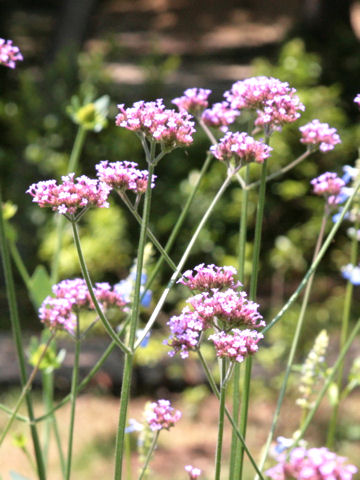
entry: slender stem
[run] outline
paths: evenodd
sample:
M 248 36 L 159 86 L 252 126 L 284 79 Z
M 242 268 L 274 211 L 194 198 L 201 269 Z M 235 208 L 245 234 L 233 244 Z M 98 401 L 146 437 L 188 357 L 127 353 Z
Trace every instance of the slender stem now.
M 266 159 L 263 164 L 261 173 L 259 194 L 255 228 L 255 233 L 252 262 L 252 274 L 251 276 L 249 298 L 254 301 L 256 297 L 259 266 L 259 262 L 261 243 L 263 217 L 264 211 L 266 187 L 267 161 Z M 250 387 L 252 364 L 252 356 L 247 356 L 245 363 L 245 372 L 243 384 L 243 392 L 240 416 L 240 430 L 245 439 L 246 434 L 248 411 L 250 395 Z M 242 479 L 243 468 L 244 448 L 240 444 L 239 459 L 239 479 Z M 265 142 L 268 143 L 268 137 Z
M 77 313 L 76 318 L 75 347 L 75 352 L 71 388 L 71 405 L 70 422 L 68 442 L 68 447 L 66 469 L 66 474 L 65 479 L 70 480 L 71 472 L 72 459 L 73 447 L 73 441 L 74 427 L 76 406 L 77 392 L 77 388 L 79 373 L 80 346 L 81 344 L 80 339 L 80 335 L 79 316 Z
M 156 447 L 160 431 L 157 431 L 154 435 L 153 439 L 146 458 L 145 461 L 145 462 L 138 480 L 142 480 L 143 479 L 146 472 L 151 459 L 153 453 Z
M 149 222 L 151 201 L 151 184 L 154 171 L 154 167 L 152 160 L 155 154 L 154 143 L 151 143 L 151 157 L 148 162 L 149 167 L 147 188 L 145 194 L 142 219 L 137 257 L 136 274 L 129 332 L 129 339 L 128 344 L 130 348 L 130 352 L 126 354 L 123 374 L 119 418 L 115 452 L 115 467 L 114 480 L 121 480 L 122 476 L 122 468 L 124 449 L 124 436 L 125 432 L 127 411 L 130 395 L 130 388 L 132 376 L 133 364 L 133 354 L 140 309 L 140 300 L 141 280 L 143 268 L 144 253 L 146 242 L 146 234 Z
M 165 246 L 164 250 L 168 253 L 173 245 L 181 228 L 188 213 L 191 205 L 198 190 L 201 182 L 210 164 L 213 157 L 209 152 L 200 172 L 199 176 L 190 195 L 189 196 L 182 210 Z M 163 263 L 164 259 L 162 256 L 157 262 L 151 273 L 144 289 L 143 296 L 149 288 L 156 277 Z
M 55 217 L 57 221 L 56 232 L 56 244 L 51 266 L 51 283 L 53 284 L 57 283 L 58 279 L 59 269 L 60 255 L 62 246 L 63 234 L 65 223 L 65 219 L 62 214 Z M 79 126 L 71 153 L 67 169 L 67 173 L 75 173 L 83 146 L 85 139 L 87 131 L 83 126 Z
M 129 353 L 129 350 L 123 342 L 119 338 L 116 333 L 113 329 L 109 321 L 105 315 L 97 300 L 93 289 L 92 284 L 85 260 L 82 252 L 80 240 L 76 222 L 72 222 L 73 233 L 75 245 L 77 250 L 79 260 L 83 276 L 88 288 L 90 296 L 95 308 L 97 314 L 110 337 L 114 340 L 118 347 L 125 353 Z
M 31 278 L 22 259 L 20 254 L 14 241 L 9 240 L 9 247 L 13 260 L 22 279 L 28 290 L 29 292 L 31 288 Z
M 217 445 L 216 449 L 215 464 L 215 480 L 220 480 L 221 471 L 222 453 L 222 449 L 224 429 L 225 406 L 226 392 L 226 383 L 225 379 L 226 373 L 226 364 L 225 359 L 221 359 L 221 377 L 220 400 L 219 409 L 218 430 Z
M 47 372 L 42 370 L 42 380 L 43 400 L 44 406 L 46 411 L 50 410 L 52 404 L 53 392 L 53 371 Z M 49 451 L 50 441 L 52 422 L 52 418 L 50 416 L 45 423 L 44 428 L 43 454 L 46 469 L 48 465 L 48 455 Z
M 262 470 L 266 460 L 277 424 L 279 417 L 282 404 L 284 399 L 287 386 L 300 336 L 304 322 L 314 278 L 314 271 L 306 286 L 302 303 L 297 323 L 290 350 L 287 362 L 283 380 L 278 399 L 276 408 L 270 429 L 263 451 L 259 466 L 260 470 Z M 318 256 L 324 237 L 326 225 L 328 218 L 328 213 L 327 206 L 325 206 L 325 210 L 323 215 L 319 232 L 313 255 L 312 264 Z
M 239 249 L 238 258 L 239 270 L 238 268 L 240 282 L 244 284 L 245 274 L 245 262 L 246 250 L 247 228 L 247 223 L 248 201 L 249 194 L 248 190 L 244 189 L 242 191 L 242 201 L 239 236 Z M 234 420 L 238 426 L 240 407 L 240 363 L 236 362 L 234 369 L 233 388 L 233 404 L 232 411 Z M 231 445 L 230 466 L 229 479 L 232 480 L 239 478 L 240 472 L 239 468 L 240 466 L 238 451 L 239 445 L 238 438 L 235 432 L 233 430 Z M 248 164 L 245 171 L 245 182 L 247 183 L 249 179 L 250 169 Z
M 40 365 L 49 346 L 54 337 L 55 333 L 53 333 L 49 338 L 45 345 L 43 350 L 40 355 L 37 363 L 33 369 L 25 385 L 24 386 L 13 411 L 12 415 L 9 419 L 1 435 L 0 440 L 0 446 L 1 446 L 8 432 L 12 425 L 12 424 L 16 417 L 16 413 L 17 413 L 26 395 L 30 389 L 33 381 L 39 369 Z
M 313 152 L 310 150 L 306 150 L 304 153 L 294 160 L 288 164 L 277 171 L 271 174 L 266 177 L 266 182 L 268 182 L 280 176 L 289 171 L 299 164 L 309 156 Z M 249 190 L 254 188 L 260 185 L 260 180 L 259 180 L 247 185 L 246 188 Z
M 295 291 L 286 303 L 280 310 L 277 314 L 268 324 L 262 331 L 263 335 L 269 330 L 277 323 L 296 300 L 301 292 L 308 282 L 311 276 L 318 266 L 325 254 L 331 243 L 352 203 L 352 202 L 358 191 L 360 186 L 359 182 L 355 187 L 353 192 L 345 204 L 343 209 L 337 221 L 333 226 L 322 246 L 316 259 L 312 264 Z
M 227 408 L 225 406 L 225 413 L 233 429 L 236 433 L 255 471 L 259 476 L 260 480 L 264 480 L 263 476 L 257 466 L 256 462 L 250 452 L 245 442 L 245 440 L 237 426 L 235 422 Z M 220 399 L 220 393 L 216 385 L 216 383 L 210 370 L 199 348 L 197 352 L 205 373 L 210 386 L 217 399 Z
M 178 264 L 176 269 L 172 275 L 168 284 L 168 285 L 163 292 L 151 316 L 144 329 L 142 334 L 136 342 L 134 348 L 136 349 L 144 339 L 154 324 L 171 288 L 173 287 L 194 245 L 194 244 L 213 209 L 231 181 L 231 176 L 228 175 L 207 210 L 203 216 Z
M 342 363 L 343 363 L 345 356 L 349 349 L 356 336 L 360 330 L 360 320 L 359 318 L 352 332 L 349 336 L 341 351 L 339 356 L 337 360 L 331 370 L 331 373 L 328 377 L 317 397 L 312 408 L 309 412 L 298 433 L 296 439 L 293 446 L 295 447 L 298 443 L 303 437 L 313 418 L 322 400 L 328 389 L 333 382 Z
M 336 403 L 333 407 L 328 429 L 326 446 L 331 450 L 333 449 L 335 440 L 336 427 L 339 407 L 340 405 L 340 395 L 342 388 L 344 363 L 342 362 L 339 367 L 338 377 L 336 382 L 338 395 Z M 354 284 L 349 280 L 347 282 L 344 301 L 340 342 L 340 351 L 345 344 L 348 334 L 349 325 L 351 310 Z M 358 241 L 356 234 L 359 226 L 357 221 L 354 226 L 355 234 L 352 239 L 351 244 L 351 248 L 350 263 L 353 265 L 357 264 L 358 250 Z
M 3 215 L 1 187 L 0 189 L 0 250 L 2 258 L 7 295 L 9 307 L 11 325 L 15 344 L 20 373 L 20 378 L 23 388 L 26 384 L 26 367 L 24 353 L 24 349 L 22 341 L 20 323 L 16 298 L 14 280 L 5 232 L 5 225 Z M 30 428 L 35 454 L 37 469 L 39 480 L 45 480 L 46 476 L 44 463 L 38 434 L 36 425 L 31 424 Z M 34 416 L 32 402 L 30 394 L 26 391 L 25 398 L 29 419 L 33 422 Z
M 200 117 L 198 120 L 199 124 L 202 128 L 212 144 L 215 145 L 218 143 L 216 139 L 210 130 L 205 124 Z

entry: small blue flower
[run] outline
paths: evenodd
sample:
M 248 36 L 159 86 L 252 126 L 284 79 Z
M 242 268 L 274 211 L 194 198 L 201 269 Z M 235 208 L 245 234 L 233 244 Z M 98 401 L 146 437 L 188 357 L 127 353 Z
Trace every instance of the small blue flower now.
M 355 265 L 348 264 L 342 268 L 342 276 L 346 279 L 350 281 L 353 285 L 360 285 L 360 266 L 353 266 Z
M 129 426 L 125 428 L 125 433 L 128 433 L 139 432 L 143 430 L 143 425 L 138 422 L 134 419 L 129 419 Z
M 278 436 L 276 440 L 277 442 L 274 448 L 274 452 L 277 454 L 280 454 L 291 447 L 293 445 L 294 441 L 295 440 L 291 439 L 281 436 Z
M 150 332 L 148 332 L 140 344 L 140 347 L 144 348 L 148 345 L 150 337 Z M 136 333 L 137 338 L 141 338 L 140 337 L 143 333 L 144 330 L 142 329 L 138 329 Z
M 345 165 L 343 168 L 344 174 L 342 178 L 342 179 L 346 184 L 350 182 L 350 180 L 352 180 L 357 176 L 359 172 L 357 168 L 349 166 L 350 165 Z

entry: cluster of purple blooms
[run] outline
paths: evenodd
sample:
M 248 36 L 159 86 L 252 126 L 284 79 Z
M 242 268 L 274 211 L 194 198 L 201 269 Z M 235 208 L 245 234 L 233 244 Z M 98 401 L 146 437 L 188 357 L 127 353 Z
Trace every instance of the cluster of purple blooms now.
M 210 147 L 210 150 L 217 159 L 226 163 L 227 165 L 232 160 L 234 160 L 237 169 L 250 162 L 263 163 L 265 159 L 269 157 L 272 150 L 272 148 L 260 141 L 254 140 L 254 138 L 243 132 L 227 132 L 223 138 L 219 141 L 217 145 Z
M 75 215 L 78 211 L 88 207 L 95 206 L 102 208 L 109 207 L 107 199 L 111 189 L 108 185 L 95 179 L 91 179 L 84 175 L 76 178 L 74 172 L 66 176 L 62 176 L 62 184 L 57 184 L 56 180 L 41 181 L 31 185 L 27 191 L 33 198 L 33 202 L 38 203 L 40 207 L 51 207 L 53 211 L 56 211 L 62 214 Z
M 171 109 L 166 109 L 161 98 L 157 100 L 150 102 L 141 101 L 134 103 L 132 107 L 124 108 L 124 104 L 119 104 L 118 107 L 120 112 L 116 117 L 116 125 L 138 133 L 142 133 L 147 139 L 161 144 L 167 149 L 172 149 L 183 146 L 187 146 L 193 142 L 192 136 L 195 131 L 194 124 L 191 115 L 184 111 L 177 112 Z
M 214 128 L 218 128 L 224 133 L 228 131 L 228 126 L 234 123 L 236 119 L 240 114 L 240 112 L 231 108 L 228 102 L 224 101 L 213 104 L 211 108 L 205 110 L 202 114 L 201 119 L 206 126 Z
M 326 123 L 321 123 L 316 119 L 299 128 L 302 135 L 300 142 L 314 148 L 319 148 L 321 152 L 326 152 L 332 150 L 336 144 L 342 143 L 336 129 L 331 127 Z
M 130 190 L 138 194 L 142 194 L 146 191 L 148 182 L 148 170 L 138 170 L 138 164 L 134 162 L 122 161 L 114 162 L 102 161 L 95 166 L 99 180 L 105 183 L 112 188 L 122 191 Z M 157 176 L 153 175 L 151 187 L 154 188 L 155 184 L 154 181 Z
M 181 412 L 173 408 L 169 400 L 161 399 L 148 405 L 144 412 L 145 418 L 149 426 L 152 431 L 159 431 L 164 429 L 168 430 L 172 427 L 180 420 L 181 416 Z
M 17 61 L 22 61 L 23 57 L 18 47 L 13 45 L 11 40 L 6 40 L 0 37 L 0 64 L 8 67 L 14 69 Z
M 198 468 L 191 465 L 187 465 L 186 467 L 185 465 L 185 471 L 189 474 L 189 478 L 190 480 L 194 480 L 198 479 L 201 475 L 202 471 Z
M 258 311 L 258 304 L 247 299 L 246 293 L 236 290 L 242 285 L 235 278 L 237 271 L 232 267 L 218 267 L 214 265 L 207 265 L 201 264 L 192 271 L 187 271 L 178 282 L 183 284 L 192 290 L 201 292 L 191 297 L 186 301 L 192 308 L 185 306 L 180 315 L 171 317 L 168 323 L 172 336 L 165 343 L 172 348 L 168 355 L 173 356 L 179 352 L 182 358 L 187 358 L 190 351 L 198 348 L 203 333 L 210 328 L 216 332 L 208 337 L 215 346 L 218 357 L 222 358 L 226 357 L 234 361 L 242 362 L 246 356 L 257 351 L 257 344 L 264 336 L 255 330 L 266 325 Z M 244 326 L 249 327 L 244 330 L 239 329 Z
M 179 111 L 185 111 L 193 115 L 197 115 L 203 112 L 208 106 L 208 98 L 212 91 L 208 89 L 196 88 L 190 88 L 185 91 L 183 96 L 173 99 L 172 103 L 178 107 Z
M 265 472 L 267 476 L 274 480 L 351 480 L 353 475 L 359 470 L 354 465 L 346 464 L 346 458 L 338 456 L 324 447 L 320 448 L 311 448 L 307 450 L 303 447 L 297 447 L 292 450 L 289 455 L 285 452 L 280 454 L 277 458 L 278 464 L 271 468 Z
M 313 193 L 320 196 L 324 196 L 328 205 L 331 206 L 335 206 L 342 202 L 343 198 L 341 194 L 343 189 L 346 185 L 345 181 L 341 178 L 334 172 L 327 172 L 315 178 L 310 182 L 313 187 Z
M 52 288 L 54 296 L 49 296 L 45 298 L 39 310 L 39 319 L 51 330 L 58 329 L 66 331 L 73 335 L 76 324 L 76 314 L 81 309 L 95 309 L 86 284 L 83 279 L 77 278 L 64 280 L 53 286 Z M 94 289 L 95 296 L 102 307 L 106 309 L 112 306 L 120 308 L 125 312 L 127 302 L 122 293 L 109 285 L 108 283 L 104 282 L 95 284 Z

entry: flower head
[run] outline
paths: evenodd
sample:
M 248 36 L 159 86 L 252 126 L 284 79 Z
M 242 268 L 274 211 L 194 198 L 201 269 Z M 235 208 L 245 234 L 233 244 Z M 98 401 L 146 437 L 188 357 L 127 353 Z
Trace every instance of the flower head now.
M 189 479 L 191 480 L 195 480 L 200 477 L 200 476 L 202 472 L 200 469 L 191 465 L 187 465 L 186 467 L 185 465 L 185 470 L 189 475 Z
M 184 273 L 177 283 L 185 285 L 192 290 L 207 291 L 214 289 L 231 288 L 237 288 L 242 285 L 235 278 L 237 272 L 235 268 L 230 266 L 220 267 L 213 265 L 206 265 L 202 263 L 195 267 L 193 271 L 189 270 Z
M 359 93 L 355 96 L 354 101 L 354 103 L 356 103 L 360 109 L 360 93 Z
M 146 407 L 145 412 L 145 418 L 150 427 L 151 431 L 158 431 L 164 429 L 169 430 L 181 417 L 181 413 L 179 410 L 175 410 L 171 405 L 170 401 L 162 399 L 155 402 L 151 403 Z
M 311 448 L 307 450 L 303 447 L 297 447 L 292 450 L 288 459 L 286 453 L 280 454 L 277 459 L 279 463 L 265 472 L 265 474 L 274 480 L 286 480 L 290 479 L 301 480 L 351 480 L 353 475 L 359 470 L 354 465 L 346 464 L 346 458 L 338 456 L 324 447 L 318 448 Z
M 321 123 L 316 119 L 299 128 L 302 135 L 300 142 L 314 148 L 319 148 L 321 152 L 326 152 L 334 149 L 334 145 L 341 143 L 341 141 L 336 129 L 331 127 L 326 123 Z
M 8 67 L 14 69 L 17 61 L 22 61 L 23 57 L 18 47 L 12 45 L 12 40 L 6 40 L 0 37 L 0 64 Z
M 232 159 L 235 163 L 237 169 L 246 164 L 252 162 L 263 163 L 265 159 L 269 157 L 272 150 L 273 149 L 261 141 L 257 141 L 252 137 L 244 133 L 234 132 L 228 132 L 219 142 L 216 146 L 209 147 L 211 151 L 216 158 L 228 164 Z
M 226 330 L 233 327 L 245 326 L 253 328 L 259 328 L 266 325 L 258 311 L 259 304 L 247 299 L 246 291 L 239 292 L 230 288 L 225 291 L 221 291 L 214 289 L 210 292 L 203 292 L 188 299 L 187 301 L 204 321 L 208 326 L 217 319 L 223 322 Z
M 160 143 L 167 149 L 172 149 L 191 144 L 193 140 L 192 135 L 195 132 L 193 118 L 185 111 L 176 112 L 176 110 L 166 109 L 161 98 L 152 102 L 147 102 L 141 101 L 134 103 L 132 107 L 124 109 L 124 104 L 118 104 L 120 112 L 116 117 L 116 125 L 138 133 L 142 133 L 150 140 Z
M 254 125 L 261 126 L 267 125 L 272 128 L 277 127 L 285 123 L 293 122 L 301 116 L 299 112 L 305 109 L 304 105 L 300 102 L 295 89 L 290 87 L 287 82 L 282 82 L 275 78 L 263 76 L 257 76 L 234 83 L 230 91 L 225 92 L 224 96 L 228 101 L 232 108 L 241 110 L 245 108 L 250 109 L 255 109 L 257 113 L 257 118 Z
M 208 338 L 214 343 L 216 349 L 216 353 L 218 357 L 222 358 L 226 357 L 240 363 L 249 355 L 256 352 L 258 349 L 257 343 L 263 338 L 262 334 L 254 330 L 245 329 L 245 330 L 233 329 L 230 333 L 226 333 L 223 331 L 217 332 Z
M 232 108 L 231 107 L 228 102 L 223 101 L 218 103 L 213 104 L 211 108 L 204 110 L 201 117 L 202 120 L 206 126 L 216 128 L 220 128 L 221 131 L 226 132 L 228 131 L 228 126 L 234 122 L 236 118 L 240 115 L 239 111 Z
M 133 191 L 138 194 L 146 191 L 148 180 L 148 170 L 140 170 L 135 167 L 139 166 L 134 162 L 121 161 L 109 163 L 108 161 L 102 161 L 95 166 L 99 180 L 107 184 L 112 188 L 124 191 L 129 190 Z M 156 177 L 154 174 L 152 177 L 152 189 L 155 185 L 154 181 Z
M 189 351 L 194 350 L 197 346 L 199 342 L 201 332 L 206 329 L 204 320 L 200 317 L 198 313 L 190 310 L 189 307 L 185 307 L 180 315 L 171 317 L 167 323 L 169 326 L 173 336 L 163 342 L 174 349 L 169 352 L 169 356 L 173 356 L 180 351 L 181 358 L 187 358 L 189 355 Z
M 55 298 L 47 296 L 39 309 L 39 317 L 42 323 L 44 323 L 50 330 L 64 330 L 70 333 L 74 333 L 76 322 L 76 316 L 73 312 L 73 304 L 71 300 L 64 298 Z
M 173 99 L 172 102 L 174 104 L 179 108 L 179 111 L 185 111 L 193 115 L 199 114 L 208 107 L 208 98 L 211 93 L 211 90 L 199 88 L 190 88 L 185 91 L 183 96 Z
M 86 207 L 95 206 L 102 208 L 110 207 L 107 200 L 111 187 L 97 180 L 91 179 L 84 175 L 76 178 L 74 173 L 62 177 L 63 183 L 58 185 L 55 180 L 41 181 L 30 186 L 26 192 L 30 194 L 33 198 L 33 202 L 38 203 L 40 207 L 51 207 L 53 211 L 56 211 L 60 213 L 74 215 L 80 210 Z
M 340 194 L 342 190 L 346 183 L 335 173 L 331 172 L 327 172 L 315 178 L 310 182 L 313 187 L 313 193 L 320 196 L 324 196 L 328 204 L 332 206 L 336 205 L 341 202 L 341 198 Z
M 343 277 L 348 280 L 354 285 L 360 285 L 360 264 L 359 266 L 355 266 L 351 264 L 348 264 L 341 269 Z

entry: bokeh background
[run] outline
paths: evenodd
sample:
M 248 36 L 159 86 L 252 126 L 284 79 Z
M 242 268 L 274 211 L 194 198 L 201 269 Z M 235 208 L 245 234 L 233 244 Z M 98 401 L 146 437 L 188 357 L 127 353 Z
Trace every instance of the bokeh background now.
M 0 4 L 0 37 L 13 39 L 25 57 L 15 71 L 1 68 L 0 129 L 0 176 L 4 199 L 17 205 L 17 212 L 11 219 L 11 241 L 15 243 L 31 275 L 39 264 L 49 271 L 55 243 L 54 213 L 34 207 L 25 191 L 30 184 L 43 179 L 56 178 L 65 173 L 77 129 L 68 112 L 71 99 L 85 103 L 107 94 L 111 100 L 108 126 L 99 133 L 89 132 L 78 170 L 94 177 L 94 165 L 103 159 L 136 161 L 145 169 L 141 147 L 135 135 L 114 126 L 116 104 L 164 98 L 166 104 L 190 87 L 211 88 L 211 102 L 221 101 L 223 93 L 236 81 L 252 75 L 271 75 L 288 82 L 297 89 L 306 110 L 299 122 L 273 135 L 272 144 L 275 151 L 269 169 L 276 170 L 302 153 L 298 128 L 315 117 L 337 128 L 343 142 L 332 153 L 315 154 L 289 174 L 271 183 L 266 201 L 259 298 L 265 318 L 270 318 L 295 289 L 309 265 L 323 207 L 321 200 L 310 195 L 309 179 L 327 170 L 341 173 L 343 164 L 353 165 L 357 157 L 360 137 L 359 112 L 352 100 L 360 90 L 360 2 L 347 0 L 237 0 L 97 0 L 35 1 L 3 0 Z M 157 396 L 170 391 L 193 409 L 191 414 L 203 427 L 212 430 L 201 407 L 209 402 L 208 413 L 215 410 L 196 364 L 170 361 L 161 343 L 166 333 L 163 328 L 170 315 L 178 311 L 186 294 L 180 287 L 170 295 L 148 348 L 140 352 L 134 386 L 135 410 L 142 408 L 144 395 Z M 119 202 L 113 200 L 112 208 L 90 211 L 82 221 L 81 230 L 86 257 L 94 280 L 114 283 L 127 276 L 136 254 L 137 225 Z M 193 147 L 177 150 L 160 162 L 152 209 L 151 227 L 164 245 L 202 165 L 210 142 L 198 131 Z M 324 327 L 331 335 L 330 364 L 336 353 L 344 287 L 339 268 L 349 262 L 349 243 L 344 225 L 326 256 L 317 276 L 298 358 L 301 363 L 315 336 Z M 83 438 L 78 440 L 77 479 L 97 469 L 88 458 L 95 457 L 102 469 L 111 460 L 117 401 L 121 376 L 121 357 L 116 355 L 111 358 L 82 401 L 85 409 L 108 408 L 114 423 L 109 431 L 109 420 L 85 434 L 89 419 L 83 416 Z M 218 205 L 201 235 L 187 264 L 189 268 L 201 262 L 237 265 L 238 218 L 241 206 L 241 193 L 235 182 Z M 295 306 L 268 336 L 268 347 L 258 358 L 254 388 L 259 417 L 252 418 L 253 426 L 266 433 L 266 425 L 299 306 Z M 202 185 L 197 201 L 172 251 L 173 260 L 179 259 L 193 230 L 223 179 L 224 167 L 214 161 Z M 13 397 L 17 376 L 9 330 L 8 310 L 1 271 L 0 309 L 1 369 L 0 378 L 6 400 Z M 19 275 L 15 271 L 21 319 L 25 337 L 41 331 L 35 308 Z M 66 233 L 60 267 L 60 278 L 78 276 L 80 272 L 69 229 Z M 338 442 L 353 455 L 353 440 L 360 440 L 360 429 L 345 414 Z M 82 362 L 83 374 L 107 341 L 96 329 L 83 345 L 88 355 Z M 64 338 L 59 342 L 70 352 L 56 380 L 56 393 L 61 396 L 68 389 L 72 344 Z M 159 455 L 159 478 L 169 478 L 174 457 L 164 455 L 164 446 Z M 153 302 L 158 298 L 171 273 L 165 266 L 153 292 Z M 251 244 L 255 203 L 250 208 L 247 274 L 251 272 Z M 212 444 L 195 450 L 203 465 L 212 453 Z M 184 463 L 192 448 L 178 440 Z M 90 434 L 95 438 L 91 446 L 81 449 L 81 445 Z M 179 438 L 185 438 L 193 429 L 187 422 Z M 357 290 L 352 318 L 360 313 Z M 327 421 L 326 404 L 316 427 Z M 148 317 L 151 307 L 142 313 L 144 320 Z M 318 436 L 321 442 L 321 428 L 315 428 Z M 347 413 L 353 415 L 352 406 L 347 406 Z M 171 459 L 166 474 L 166 457 Z M 240 117 L 238 128 L 245 128 Z

